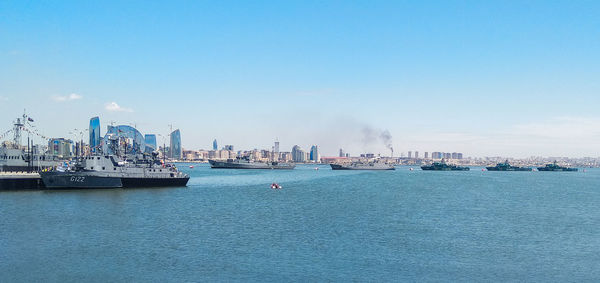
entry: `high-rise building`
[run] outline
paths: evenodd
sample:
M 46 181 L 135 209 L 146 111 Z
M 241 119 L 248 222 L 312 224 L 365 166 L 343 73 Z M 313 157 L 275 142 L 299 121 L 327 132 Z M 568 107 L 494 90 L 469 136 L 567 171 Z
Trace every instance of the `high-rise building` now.
M 424 159 L 428 159 L 429 157 L 429 152 L 425 152 L 424 155 Z
M 100 124 L 99 117 L 94 117 L 90 119 L 89 132 L 89 145 L 93 153 L 97 152 L 101 145 L 101 141 Z
M 274 151 L 275 153 L 279 153 L 279 141 L 275 141 L 274 144 Z
M 339 151 L 339 157 L 345 157 L 345 156 L 344 152 L 342 148 L 340 148 Z
M 216 150 L 214 151 L 218 150 L 218 144 L 216 139 L 214 139 L 213 142 L 213 150 Z
M 419 157 L 419 151 L 415 151 L 415 159 L 418 159 Z
M 176 160 L 182 159 L 181 137 L 180 131 L 178 128 L 177 130 L 173 131 L 170 136 L 170 157 L 173 159 L 178 159 Z
M 305 157 L 305 153 L 298 145 L 294 145 L 292 149 L 292 160 L 295 162 L 304 162 L 306 161 Z
M 310 153 L 310 160 L 313 161 L 318 162 L 319 160 L 318 146 L 317 145 L 313 145 L 311 148 Z
M 156 135 L 154 134 L 146 134 L 144 137 L 146 146 L 145 151 L 147 153 L 151 153 L 157 150 L 157 144 Z
M 408 151 L 408 158 L 411 159 L 412 157 L 412 151 Z
M 61 138 L 53 138 L 48 141 L 48 148 L 49 154 L 57 156 L 60 156 L 64 158 L 73 156 L 73 146 L 74 144 L 72 140 Z
M 458 153 L 457 152 L 453 152 L 452 154 L 451 152 L 451 158 L 454 159 L 458 159 Z
M 225 145 L 223 149 L 226 150 L 230 151 L 234 151 L 234 146 L 232 145 Z
M 458 153 L 457 155 L 457 159 L 463 159 L 463 153 Z

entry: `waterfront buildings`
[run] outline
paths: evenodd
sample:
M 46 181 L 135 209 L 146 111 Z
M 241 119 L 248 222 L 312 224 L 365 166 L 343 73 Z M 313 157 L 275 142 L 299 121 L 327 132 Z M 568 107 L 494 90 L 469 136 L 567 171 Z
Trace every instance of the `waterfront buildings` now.
M 69 158 L 73 156 L 73 148 L 74 144 L 72 140 L 63 138 L 51 138 L 48 142 L 48 150 L 49 154 L 61 157 L 62 158 Z
M 182 159 L 181 135 L 181 134 L 179 129 L 174 130 L 170 135 L 170 158 L 178 160 Z M 215 141 L 215 146 L 216 144 L 216 139 Z

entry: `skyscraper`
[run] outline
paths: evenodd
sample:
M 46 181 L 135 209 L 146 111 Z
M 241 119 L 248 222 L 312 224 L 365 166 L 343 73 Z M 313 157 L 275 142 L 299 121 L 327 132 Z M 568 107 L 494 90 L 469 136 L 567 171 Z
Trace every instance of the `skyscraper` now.
M 297 145 L 295 145 L 292 149 L 292 160 L 295 162 L 305 162 L 305 152 Z
M 412 151 L 408 151 L 408 158 L 411 159 L 412 157 Z
M 310 153 L 310 160 L 313 161 L 318 162 L 319 160 L 318 146 L 317 145 L 313 145 L 311 148 Z
M 345 156 L 344 152 L 342 148 L 340 148 L 339 151 L 339 157 L 345 157 Z
M 427 159 L 429 158 L 429 152 L 425 152 L 424 154 L 424 158 Z
M 419 151 L 415 151 L 415 159 L 418 159 L 419 157 Z
M 218 150 L 218 146 L 217 141 L 218 140 L 214 139 L 213 144 L 213 150 Z
M 100 126 L 99 117 L 94 117 L 90 119 L 89 132 L 89 142 L 90 148 L 93 153 L 97 152 L 98 149 L 101 144 Z
M 173 159 L 180 159 L 182 158 L 181 137 L 180 130 L 178 129 L 174 131 L 173 131 L 170 136 L 170 157 Z
M 157 146 L 156 135 L 152 134 L 146 134 L 144 137 L 146 146 L 145 151 L 146 153 L 150 153 L 155 151 L 157 150 Z
M 274 151 L 275 153 L 279 153 L 279 141 L 275 141 L 274 146 Z

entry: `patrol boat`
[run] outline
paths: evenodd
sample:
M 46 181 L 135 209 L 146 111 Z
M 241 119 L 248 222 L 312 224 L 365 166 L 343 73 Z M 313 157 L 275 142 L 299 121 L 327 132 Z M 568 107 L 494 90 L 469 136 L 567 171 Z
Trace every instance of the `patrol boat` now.
M 376 162 L 365 163 L 359 162 L 354 162 L 356 163 L 346 164 L 330 164 L 332 170 L 395 170 L 395 168 L 393 164 L 380 163 Z
M 459 166 L 455 165 L 447 164 L 443 158 L 440 162 L 435 162 L 430 165 L 425 165 L 421 166 L 422 171 L 423 170 L 444 171 L 468 171 L 471 169 L 468 167 Z
M 537 167 L 538 171 L 560 171 L 573 172 L 578 171 L 578 168 L 575 168 L 565 167 L 557 165 L 557 161 L 555 161 L 551 164 L 546 164 L 545 167 Z
M 228 159 L 224 161 L 216 160 L 209 160 L 212 169 L 218 169 L 294 169 L 296 165 L 288 163 L 280 163 L 275 161 L 267 162 L 256 162 L 252 160 L 248 157 L 238 157 L 235 159 Z
M 486 167 L 487 170 L 490 171 L 532 171 L 532 168 L 524 167 L 513 166 L 509 164 L 508 160 L 507 160 L 503 163 L 499 163 L 495 166 Z
M 46 189 L 102 188 L 158 187 L 179 186 L 186 186 L 190 176 L 181 172 L 174 166 L 162 164 L 157 157 L 158 153 L 154 152 L 150 158 L 146 155 L 139 154 L 133 159 L 127 159 L 123 160 L 115 155 L 92 156 L 82 157 L 74 165 L 65 169 L 46 170 L 39 172 Z

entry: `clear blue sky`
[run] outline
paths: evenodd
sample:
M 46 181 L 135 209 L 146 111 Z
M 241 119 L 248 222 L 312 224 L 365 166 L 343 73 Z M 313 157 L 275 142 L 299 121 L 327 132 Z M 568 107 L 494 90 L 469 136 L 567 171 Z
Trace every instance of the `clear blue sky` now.
M 10 128 L 10 122 L 26 108 L 48 136 L 66 136 L 74 128 L 85 128 L 91 116 L 100 116 L 103 127 L 111 121 L 122 124 L 135 123 L 142 132 L 167 134 L 169 123 L 181 129 L 184 149 L 210 148 L 213 139 L 241 148 L 269 148 L 276 136 L 285 150 L 297 144 L 306 149 L 318 143 L 324 155 L 334 155 L 341 146 L 354 155 L 365 151 L 387 153 L 381 141 L 366 141 L 363 129 L 390 130 L 397 153 L 410 151 L 461 151 L 470 156 L 600 156 L 600 113 L 600 1 L 162 1 L 1 1 L 0 6 L 0 121 L 4 121 L 0 132 Z

